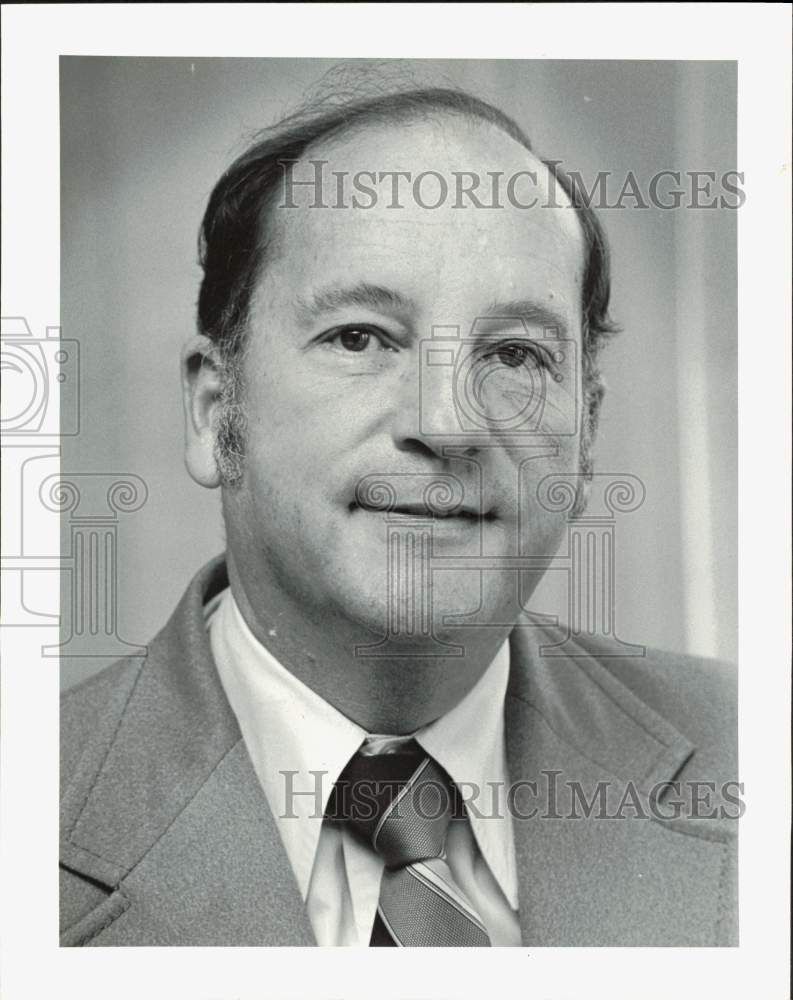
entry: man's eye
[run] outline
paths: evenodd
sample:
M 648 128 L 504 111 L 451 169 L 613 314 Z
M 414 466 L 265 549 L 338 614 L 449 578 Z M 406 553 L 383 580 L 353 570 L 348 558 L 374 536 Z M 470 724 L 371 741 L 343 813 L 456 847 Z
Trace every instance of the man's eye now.
M 382 350 L 391 348 L 384 335 L 373 328 L 350 326 L 336 331 L 326 338 L 326 342 L 339 347 L 346 352 L 355 353 L 362 353 L 372 346 L 379 346 Z
M 518 368 L 530 363 L 534 365 L 541 364 L 540 350 L 532 343 L 522 341 L 499 344 L 488 353 L 487 357 L 494 357 L 505 366 L 512 368 Z
M 337 336 L 339 344 L 346 350 L 354 352 L 360 352 L 366 349 L 370 341 L 371 335 L 369 331 L 356 328 L 341 331 Z

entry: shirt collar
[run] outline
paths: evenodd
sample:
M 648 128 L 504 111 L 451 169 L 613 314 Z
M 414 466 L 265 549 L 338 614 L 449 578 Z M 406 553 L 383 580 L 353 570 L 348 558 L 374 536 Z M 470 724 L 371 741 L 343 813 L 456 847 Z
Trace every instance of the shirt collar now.
M 509 643 L 505 640 L 488 668 L 471 690 L 453 709 L 416 733 L 414 738 L 445 769 L 462 793 L 473 833 L 486 863 L 513 908 L 518 906 L 517 879 L 510 814 L 507 799 L 508 788 L 504 720 L 504 702 L 510 667 Z
M 226 695 L 236 716 L 248 752 L 271 809 L 304 900 L 307 895 L 320 836 L 324 811 L 333 786 L 353 754 L 368 740 L 369 746 L 387 737 L 372 737 L 295 677 L 253 636 L 229 589 L 207 614 L 212 650 Z M 509 813 L 506 809 L 506 773 L 503 707 L 509 672 L 509 647 L 506 641 L 489 667 L 471 691 L 449 712 L 412 736 L 445 769 L 471 802 L 467 807 L 471 825 L 483 857 L 513 907 L 517 907 L 517 884 Z

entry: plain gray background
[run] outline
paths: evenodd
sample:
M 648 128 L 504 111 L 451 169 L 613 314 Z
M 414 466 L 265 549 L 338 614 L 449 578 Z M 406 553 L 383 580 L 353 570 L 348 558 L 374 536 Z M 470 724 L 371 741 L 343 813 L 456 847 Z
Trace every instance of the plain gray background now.
M 145 480 L 150 494 L 144 507 L 119 523 L 119 630 L 126 640 L 143 644 L 163 625 L 195 571 L 224 547 L 218 492 L 203 491 L 189 480 L 182 461 L 183 428 L 178 365 L 180 345 L 194 329 L 199 275 L 196 234 L 210 191 L 249 133 L 289 111 L 335 60 L 196 59 L 63 57 L 61 61 L 62 336 L 81 342 L 81 434 L 63 440 L 62 471 L 134 473 Z M 600 212 L 613 254 L 612 313 L 625 330 L 604 353 L 603 366 L 608 384 L 596 456 L 596 470 L 637 474 L 648 489 L 645 504 L 617 524 L 617 633 L 625 640 L 735 660 L 737 652 L 737 439 L 736 212 L 728 209 L 668 211 L 628 207 Z M 539 155 L 559 159 L 590 183 L 601 169 L 623 178 L 630 169 L 645 185 L 659 170 L 736 170 L 736 72 L 735 63 L 506 61 L 406 62 L 418 82 L 457 84 L 499 105 L 527 130 Z M 562 573 L 545 581 L 532 600 L 532 610 L 565 615 Z M 72 658 L 62 662 L 65 687 L 104 666 L 109 660 Z

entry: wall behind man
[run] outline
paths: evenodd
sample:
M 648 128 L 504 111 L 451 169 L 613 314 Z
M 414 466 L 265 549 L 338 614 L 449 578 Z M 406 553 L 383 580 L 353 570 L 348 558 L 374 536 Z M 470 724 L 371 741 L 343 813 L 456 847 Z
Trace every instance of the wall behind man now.
M 179 346 L 193 330 L 200 273 L 196 259 L 196 233 L 210 190 L 247 135 L 293 107 L 334 61 L 306 60 L 63 58 L 61 66 L 62 336 L 80 340 L 82 432 L 63 442 L 62 471 L 134 473 L 148 484 L 148 500 L 138 512 L 119 516 L 119 632 L 128 642 L 145 643 L 161 628 L 194 572 L 224 546 L 218 494 L 195 487 L 182 466 L 183 425 L 178 374 Z M 628 197 L 622 207 L 601 210 L 613 253 L 613 314 L 625 330 L 608 349 L 602 362 L 609 388 L 601 421 L 597 453 L 598 471 L 638 475 L 647 490 L 642 508 L 618 520 L 615 595 L 617 630 L 623 640 L 733 659 L 737 652 L 737 448 L 736 211 L 640 208 Z M 496 103 L 525 126 L 539 153 L 579 172 L 590 185 L 601 170 L 611 171 L 611 204 L 630 170 L 645 186 L 660 169 L 727 171 L 736 167 L 736 71 L 733 63 L 442 61 L 400 65 L 419 81 L 460 85 Z M 532 609 L 565 615 L 564 574 L 550 574 L 531 602 Z M 67 687 L 110 661 L 102 658 L 65 658 L 62 681 Z

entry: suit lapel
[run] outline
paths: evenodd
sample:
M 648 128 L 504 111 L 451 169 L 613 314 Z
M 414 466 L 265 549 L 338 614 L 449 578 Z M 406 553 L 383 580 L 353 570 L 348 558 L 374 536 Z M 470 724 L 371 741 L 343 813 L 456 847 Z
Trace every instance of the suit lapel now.
M 609 671 L 581 648 L 575 658 L 543 658 L 523 627 L 513 633 L 511 677 L 506 706 L 507 746 L 510 778 L 515 788 L 513 823 L 520 890 L 520 914 L 523 944 L 537 946 L 714 945 L 719 916 L 719 884 L 726 844 L 673 822 L 665 823 L 651 818 L 649 798 L 654 787 L 673 778 L 693 753 L 691 743 L 614 678 Z M 587 817 L 588 803 L 595 804 Z
M 314 942 L 301 896 L 268 806 L 215 670 L 203 620 L 202 603 L 226 584 L 222 562 L 217 561 L 200 574 L 186 594 L 168 625 L 152 644 L 119 721 L 97 754 L 85 756 L 65 800 L 61 859 L 67 867 L 115 890 L 126 906 L 104 930 L 100 912 L 93 928 L 90 918 L 80 932 L 97 944 L 179 944 L 225 945 L 310 944 Z
M 93 942 L 102 946 L 134 943 L 244 946 L 311 945 L 315 942 L 296 883 L 243 742 L 239 740 L 221 760 L 195 796 L 158 841 L 122 882 L 120 888 L 132 906 Z

